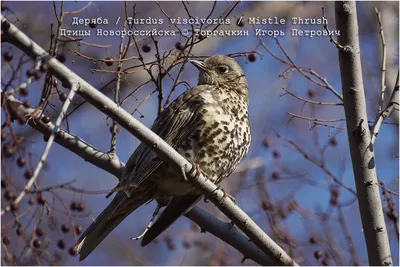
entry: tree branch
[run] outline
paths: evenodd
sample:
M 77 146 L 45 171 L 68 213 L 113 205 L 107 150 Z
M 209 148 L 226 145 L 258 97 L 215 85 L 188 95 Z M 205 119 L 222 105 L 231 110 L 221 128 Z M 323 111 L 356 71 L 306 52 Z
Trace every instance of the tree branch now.
M 359 36 L 357 17 L 356 2 L 348 1 L 335 2 L 335 14 L 337 29 L 341 32 L 338 41 L 342 48 L 338 49 L 338 53 L 340 66 L 342 85 L 343 97 L 348 137 L 359 206 L 370 265 L 392 265 L 391 252 L 382 207 L 375 164 L 374 148 L 371 139 L 371 135 L 368 126 L 365 95 L 364 91 L 358 34 Z
M 62 82 L 64 87 L 71 88 L 71 82 L 77 82 L 80 86 L 77 93 L 102 112 L 109 116 L 154 151 L 160 158 L 185 174 L 189 182 L 202 192 L 226 215 L 243 231 L 260 250 L 266 254 L 268 259 L 275 265 L 297 265 L 284 250 L 271 240 L 269 236 L 246 214 L 229 198 L 225 197 L 225 193 L 209 180 L 200 173 L 198 174 L 196 170 L 192 171 L 192 165 L 181 155 L 172 148 L 158 136 L 107 97 L 93 87 L 55 59 L 50 57 L 46 52 L 2 16 L 1 15 L 2 28 L 7 40 L 18 47 L 25 53 L 35 60 L 38 56 L 46 59 L 50 71 Z

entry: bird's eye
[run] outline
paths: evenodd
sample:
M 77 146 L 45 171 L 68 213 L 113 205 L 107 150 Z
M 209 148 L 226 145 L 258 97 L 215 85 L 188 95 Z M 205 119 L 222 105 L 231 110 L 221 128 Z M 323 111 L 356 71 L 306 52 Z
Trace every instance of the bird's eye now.
M 230 69 L 226 66 L 218 66 L 217 69 L 218 72 L 221 73 L 227 73 L 229 70 Z

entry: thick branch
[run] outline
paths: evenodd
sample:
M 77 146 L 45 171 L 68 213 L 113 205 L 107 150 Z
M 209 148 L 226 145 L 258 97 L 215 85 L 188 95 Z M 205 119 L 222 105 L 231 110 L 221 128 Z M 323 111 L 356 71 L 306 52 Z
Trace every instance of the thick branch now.
M 253 260 L 261 265 L 270 265 L 271 263 L 265 255 L 253 243 L 249 242 L 247 237 L 240 233 L 235 227 L 231 227 L 231 224 L 225 223 L 198 207 L 195 207 L 190 211 L 185 216 L 200 226 L 201 229 L 204 229 L 238 250 L 243 253 L 244 257 Z M 125 164 L 116 157 L 101 151 L 77 137 L 64 131 L 63 137 L 57 136 L 54 141 L 94 165 L 110 173 L 119 179 L 121 177 Z M 17 105 L 23 116 L 32 116 L 28 122 L 30 126 L 42 133 L 45 136 L 49 136 L 52 132 L 55 126 L 50 122 L 46 124 L 39 119 L 40 112 L 35 112 L 35 109 L 24 107 L 20 101 L 16 99 L 13 95 L 6 96 L 7 105 L 13 107 L 12 110 L 16 110 Z M 243 168 L 250 168 L 259 167 L 261 163 L 258 159 L 250 162 L 249 166 Z M 242 164 L 237 168 L 236 172 L 241 168 Z
M 371 142 L 371 135 L 368 126 L 365 95 L 364 91 L 358 34 L 358 27 L 356 6 L 356 2 L 347 1 L 343 2 L 335 2 L 335 12 L 337 29 L 341 32 L 338 41 L 341 46 L 338 51 L 341 75 L 344 105 L 348 137 L 359 206 L 370 265 L 391 265 L 392 261 L 390 247 L 384 218 L 375 165 L 374 148 Z
M 32 58 L 42 57 L 47 59 L 49 70 L 63 83 L 64 87 L 71 87 L 70 81 L 77 82 L 80 86 L 78 93 L 99 110 L 109 116 L 154 151 L 155 151 L 160 158 L 185 174 L 190 182 L 200 190 L 244 232 L 258 248 L 266 254 L 273 264 L 278 265 L 291 265 L 296 264 L 286 253 L 286 252 L 270 239 L 255 222 L 228 198 L 225 195 L 223 191 L 217 188 L 217 186 L 196 171 L 191 171 L 192 165 L 183 157 L 158 136 L 107 97 L 86 82 L 58 61 L 52 58 L 40 47 L 10 23 L 8 30 L 7 27 L 2 27 L 3 33 L 7 36 L 7 40 L 18 47 L 24 52 Z M 9 23 L 2 15 L 1 17 L 2 24 Z

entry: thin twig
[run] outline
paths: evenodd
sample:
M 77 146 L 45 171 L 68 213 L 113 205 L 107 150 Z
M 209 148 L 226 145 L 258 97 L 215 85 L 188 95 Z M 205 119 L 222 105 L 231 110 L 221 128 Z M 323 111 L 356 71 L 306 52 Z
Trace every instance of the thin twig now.
M 381 15 L 377 8 L 375 8 L 375 10 L 377 18 L 379 25 L 379 33 L 381 38 L 382 48 L 382 55 L 381 84 L 381 92 L 379 101 L 378 106 L 378 113 L 381 113 L 383 108 L 384 96 L 386 88 L 385 82 L 386 72 L 387 52 L 387 46 L 385 40 L 383 28 L 381 19 Z
M 35 182 L 42 167 L 46 160 L 48 154 L 50 150 L 56 135 L 59 130 L 59 128 L 69 106 L 75 94 L 79 88 L 79 85 L 73 81 L 71 84 L 71 89 L 65 102 L 64 103 L 56 122 L 55 126 L 51 134 L 47 143 L 44 151 L 34 171 L 32 176 L 24 188 L 13 203 L 13 204 L 17 205 L 23 198 L 26 194 L 26 193 Z M 7 206 L 6 208 L 1 211 L 1 215 L 3 215 L 11 209 L 11 206 Z

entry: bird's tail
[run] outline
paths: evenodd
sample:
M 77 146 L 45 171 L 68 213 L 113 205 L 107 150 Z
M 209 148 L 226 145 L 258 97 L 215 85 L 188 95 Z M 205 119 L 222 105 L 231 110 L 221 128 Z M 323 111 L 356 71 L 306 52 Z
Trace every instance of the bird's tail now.
M 126 217 L 140 206 L 151 199 L 148 193 L 142 191 L 143 193 L 136 192 L 136 189 L 134 195 L 128 197 L 125 192 L 121 191 L 120 190 L 112 201 L 81 236 L 78 241 L 75 247 L 80 256 L 80 261 L 84 260 L 102 241 L 109 233 L 123 221 Z

